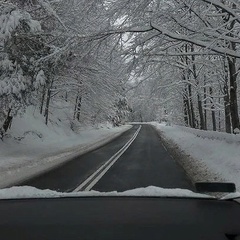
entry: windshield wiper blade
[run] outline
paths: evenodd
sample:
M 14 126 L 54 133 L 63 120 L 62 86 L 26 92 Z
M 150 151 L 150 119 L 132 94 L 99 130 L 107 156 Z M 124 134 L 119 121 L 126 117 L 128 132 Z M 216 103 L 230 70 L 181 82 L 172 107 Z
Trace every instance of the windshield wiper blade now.
M 221 193 L 225 192 L 232 193 L 236 192 L 236 187 L 234 183 L 228 182 L 198 182 L 194 184 L 197 192 L 201 193 L 212 192 L 217 192 Z

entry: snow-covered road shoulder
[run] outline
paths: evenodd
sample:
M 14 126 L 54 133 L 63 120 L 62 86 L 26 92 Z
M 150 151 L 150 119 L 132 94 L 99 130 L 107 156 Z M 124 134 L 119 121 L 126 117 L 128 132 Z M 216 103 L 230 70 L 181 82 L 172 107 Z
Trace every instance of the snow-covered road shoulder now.
M 104 145 L 116 138 L 132 127 L 129 125 L 113 128 L 107 126 L 96 129 L 90 129 L 82 130 L 79 134 L 75 134 L 68 137 L 63 135 L 53 141 L 40 142 L 32 141 L 22 142 L 18 143 L 14 142 L 1 142 L 0 145 L 1 150 L 0 155 L 0 188 L 8 187 L 50 170 L 70 160 L 75 157 L 86 153 Z
M 170 141 L 175 144 L 175 148 L 178 148 L 178 152 L 183 152 L 187 158 L 179 160 L 193 181 L 224 181 L 235 182 L 237 190 L 240 190 L 240 136 L 231 135 L 231 134 L 208 131 L 197 130 L 178 126 L 166 126 L 165 124 L 151 123 L 160 133 L 164 137 L 166 141 Z

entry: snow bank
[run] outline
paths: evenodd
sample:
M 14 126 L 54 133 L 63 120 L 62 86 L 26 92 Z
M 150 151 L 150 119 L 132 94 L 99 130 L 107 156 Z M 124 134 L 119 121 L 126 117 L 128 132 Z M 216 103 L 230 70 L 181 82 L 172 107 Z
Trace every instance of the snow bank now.
M 226 181 L 233 182 L 236 184 L 236 188 L 240 191 L 240 153 L 239 136 L 228 134 L 209 131 L 205 131 L 192 129 L 176 126 L 166 126 L 163 124 L 155 123 L 151 123 L 168 139 L 170 139 L 179 146 L 179 148 L 189 155 L 194 159 L 194 164 L 201 169 L 203 165 L 211 172 L 220 178 L 215 180 L 220 180 L 224 179 Z M 203 173 L 206 169 L 202 169 Z
M 59 119 L 55 117 L 55 121 L 51 121 L 47 127 L 44 123 L 44 118 L 30 107 L 22 118 L 14 118 L 10 132 L 11 138 L 5 138 L 3 142 L 0 140 L 0 186 L 1 188 L 12 185 L 20 181 L 27 179 L 65 162 L 78 155 L 83 154 L 105 144 L 121 134 L 125 131 L 132 127 L 128 125 L 114 128 L 109 124 L 102 124 L 97 127 L 85 127 L 79 128 L 77 132 L 72 131 L 69 126 L 69 121 L 67 121 L 64 111 L 61 112 L 62 116 L 56 115 Z
M 200 198 L 214 198 L 204 194 L 195 193 L 189 190 L 183 189 L 167 189 L 151 186 L 144 188 L 139 188 L 122 192 L 115 192 L 117 191 L 109 192 L 102 192 L 92 191 L 72 193 L 63 193 L 50 190 L 40 190 L 36 188 L 27 186 L 21 187 L 13 187 L 5 189 L 0 189 L 0 199 L 8 199 L 31 198 L 48 198 L 71 197 L 80 197 L 103 196 L 134 196 L 138 197 L 142 196 L 157 197 L 177 197 Z
M 190 127 L 176 126 L 180 129 L 185 132 L 191 133 L 197 136 L 198 137 L 210 139 L 215 140 L 213 139 L 218 140 L 225 141 L 228 143 L 236 143 L 240 144 L 240 134 L 230 134 L 221 132 L 211 131 L 203 131 L 203 130 L 188 128 Z

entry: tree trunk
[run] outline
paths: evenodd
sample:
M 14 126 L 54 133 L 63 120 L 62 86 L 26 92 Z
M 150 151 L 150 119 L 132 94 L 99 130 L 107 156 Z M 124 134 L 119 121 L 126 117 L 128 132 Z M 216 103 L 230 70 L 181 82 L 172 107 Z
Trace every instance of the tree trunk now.
M 212 110 L 213 108 L 212 115 L 212 121 L 213 127 L 213 131 L 217 131 L 216 122 L 216 118 L 214 109 L 215 109 L 213 105 Z
M 197 95 L 198 102 L 198 106 L 200 121 L 200 129 L 202 130 L 206 130 L 205 126 L 204 117 L 202 105 L 202 103 L 199 93 Z
M 237 76 L 238 72 L 236 70 L 236 58 L 228 56 L 227 59 L 229 75 L 230 85 L 229 102 L 229 106 L 231 118 L 231 122 L 233 133 L 235 128 L 239 128 L 239 116 L 238 112 L 237 95 Z M 225 118 L 227 117 L 227 119 L 225 119 L 226 122 L 226 132 L 231 132 L 231 130 L 229 126 L 230 125 L 227 121 L 229 121 L 228 107 L 227 96 L 226 97 L 226 102 L 224 98 L 225 110 Z M 236 19 L 231 19 L 232 21 L 226 25 L 226 29 L 228 30 L 227 36 L 231 37 L 235 37 L 231 31 L 236 23 Z M 231 17 L 229 13 L 222 9 L 221 11 L 224 13 L 223 17 L 224 23 L 230 22 L 229 21 Z M 229 41 L 229 49 L 235 51 L 236 51 L 236 43 L 231 41 Z M 236 4 L 232 3 L 232 9 L 236 9 L 237 8 Z M 222 3 L 225 4 L 225 1 L 221 0 Z M 226 72 L 226 68 L 225 66 L 225 70 Z
M 44 113 L 43 112 L 43 109 L 44 103 L 46 92 L 46 87 L 45 83 L 43 88 L 41 100 L 40 110 L 40 114 Z
M 183 96 L 183 108 L 184 118 L 185 126 L 189 126 L 189 122 L 188 111 L 187 100 L 185 96 Z
M 185 84 L 183 90 L 183 105 L 184 121 L 186 125 L 186 126 L 190 126 L 191 128 L 195 128 L 195 116 L 192 99 L 192 93 L 191 84 L 189 83 L 189 79 L 191 72 L 189 69 L 186 69 L 182 71 L 182 79 Z M 188 56 L 182 56 L 181 55 L 180 60 L 184 65 L 189 66 L 189 60 Z M 182 51 L 186 53 L 187 53 L 189 49 L 189 45 L 188 44 L 184 44 Z
M 10 129 L 13 117 L 12 115 L 11 117 L 11 113 L 12 109 L 10 108 L 9 108 L 7 116 L 5 120 L 4 121 L 2 128 L 0 130 L 0 137 L 2 140 L 5 133 L 6 133 L 8 129 Z
M 220 132 L 221 130 L 221 110 L 219 110 L 218 113 L 218 128 Z M 219 103 L 218 101 L 219 105 L 219 107 L 221 103 L 221 99 L 219 97 Z M 221 93 L 219 90 L 219 95 L 221 95 Z
M 237 78 L 236 63 L 236 59 L 234 58 L 228 57 L 229 72 L 230 76 L 229 75 L 230 83 L 230 108 L 231 114 L 232 126 L 233 130 L 239 128 L 239 117 L 238 113 L 237 94 Z M 235 45 L 236 44 L 232 43 L 233 49 L 236 49 Z
M 6 133 L 9 128 L 10 128 L 13 117 L 12 118 L 11 113 L 12 109 L 10 108 L 9 108 L 7 116 L 3 124 L 3 129 Z
M 216 119 L 215 108 L 212 96 L 213 92 L 212 87 L 210 87 L 209 90 L 211 98 L 212 104 L 211 105 L 212 113 L 212 117 L 213 131 L 216 131 L 217 130 L 216 123 Z
M 231 116 L 230 105 L 230 101 L 228 85 L 228 68 L 226 64 L 226 62 L 224 59 L 225 75 L 225 80 L 223 89 L 224 97 L 224 104 L 225 120 L 225 130 L 227 133 L 231 133 Z
M 193 120 L 192 122 L 192 116 L 190 108 L 189 97 L 188 89 L 188 85 L 186 83 L 183 90 L 183 100 L 184 116 L 184 120 L 186 124 L 186 126 L 188 126 L 192 127 L 193 123 L 192 125 Z M 183 81 L 186 82 L 186 80 L 185 71 L 182 76 Z
M 205 126 L 203 110 L 201 98 L 200 94 L 199 89 L 197 89 L 197 97 L 198 107 L 200 122 L 200 128 L 201 130 L 205 130 Z M 195 80 L 197 87 L 198 88 L 199 88 L 199 82 L 197 76 L 196 66 L 195 61 L 195 57 L 196 56 L 192 55 L 192 60 L 193 76 Z M 194 47 L 192 43 L 191 46 L 191 52 L 194 52 Z
M 191 121 L 190 120 L 190 125 L 192 128 L 196 128 L 196 122 L 194 109 L 193 105 L 192 96 L 192 87 L 190 83 L 188 83 L 187 92 L 188 92 L 187 96 L 188 94 L 189 107 L 190 115 L 189 113 L 190 117 Z M 190 81 L 190 78 L 189 80 L 191 73 L 191 72 L 189 69 L 185 74 L 184 72 L 184 77 L 186 81 Z M 187 53 L 189 49 L 189 45 L 187 44 L 185 44 L 185 52 Z M 187 56 L 185 57 L 186 65 L 189 66 L 189 60 Z
M 51 91 L 53 83 L 53 79 L 52 79 L 49 86 L 47 90 L 47 96 L 45 110 L 44 117 L 45 115 L 45 122 L 46 126 L 48 124 L 49 114 L 49 108 L 51 97 L 51 92 L 53 91 Z
M 79 122 L 80 120 L 80 116 L 82 101 L 82 97 L 79 96 L 78 99 L 77 109 L 77 113 L 76 117 Z
M 188 100 L 189 95 L 188 94 L 188 89 L 186 84 L 183 89 L 183 103 L 184 117 L 184 121 L 186 126 L 188 126 L 192 127 L 192 120 L 190 111 L 189 98 Z M 185 73 L 183 73 L 182 78 L 184 82 L 186 80 Z
M 207 90 L 205 84 L 206 86 L 206 76 L 204 76 L 204 89 L 203 87 L 204 93 L 204 109 L 205 107 L 204 112 L 204 121 L 205 125 L 204 129 L 207 130 L 207 112 L 206 108 L 207 102 L 206 100 L 207 96 Z
M 196 122 L 194 109 L 193 105 L 192 96 L 192 91 L 191 84 L 188 84 L 188 89 L 189 99 L 188 97 L 190 109 L 191 121 L 191 126 L 192 128 L 196 128 Z
M 77 111 L 78 95 L 79 94 L 77 94 L 75 102 L 74 109 L 73 120 L 75 120 Z
M 225 130 L 227 133 L 231 133 L 231 120 L 230 116 L 231 114 L 230 110 L 229 95 L 227 91 L 227 93 L 225 92 L 224 100 L 224 104 L 225 120 Z

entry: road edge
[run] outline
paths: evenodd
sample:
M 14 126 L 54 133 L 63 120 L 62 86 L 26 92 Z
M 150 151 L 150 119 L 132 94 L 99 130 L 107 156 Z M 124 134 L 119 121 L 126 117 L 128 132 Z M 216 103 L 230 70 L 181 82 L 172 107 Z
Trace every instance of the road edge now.
M 62 152 L 56 156 L 57 160 L 56 160 L 49 162 L 47 162 L 41 166 L 37 165 L 30 166 L 26 166 L 21 169 L 18 170 L 16 174 L 9 179 L 4 180 L 2 179 L 1 178 L 0 189 L 5 188 L 6 188 L 23 183 L 28 180 L 35 177 L 39 176 L 48 172 L 65 164 L 70 161 L 74 158 L 78 156 L 81 156 L 97 149 L 104 146 L 115 139 L 119 137 L 133 127 L 131 124 L 130 126 L 123 130 L 123 131 L 108 135 L 91 144 L 87 144 L 74 147 L 71 151 L 65 151 L 67 152 L 60 151 Z M 44 159 L 54 157 L 53 153 Z M 77 151 L 73 152 L 73 149 L 78 149 Z M 68 154 L 67 155 L 62 157 L 64 153 Z M 40 158 L 39 161 L 43 160 L 44 158 Z M 60 155 L 59 156 L 59 158 L 57 156 Z
M 169 152 L 173 157 L 178 164 L 183 168 L 186 174 L 194 186 L 196 182 L 207 181 L 211 182 L 216 180 L 221 181 L 225 181 L 220 176 L 212 172 L 203 164 L 194 159 L 191 155 L 188 154 L 183 150 L 171 139 L 166 137 L 164 133 L 154 125 L 150 125 L 156 130 L 161 140 L 164 144 Z

